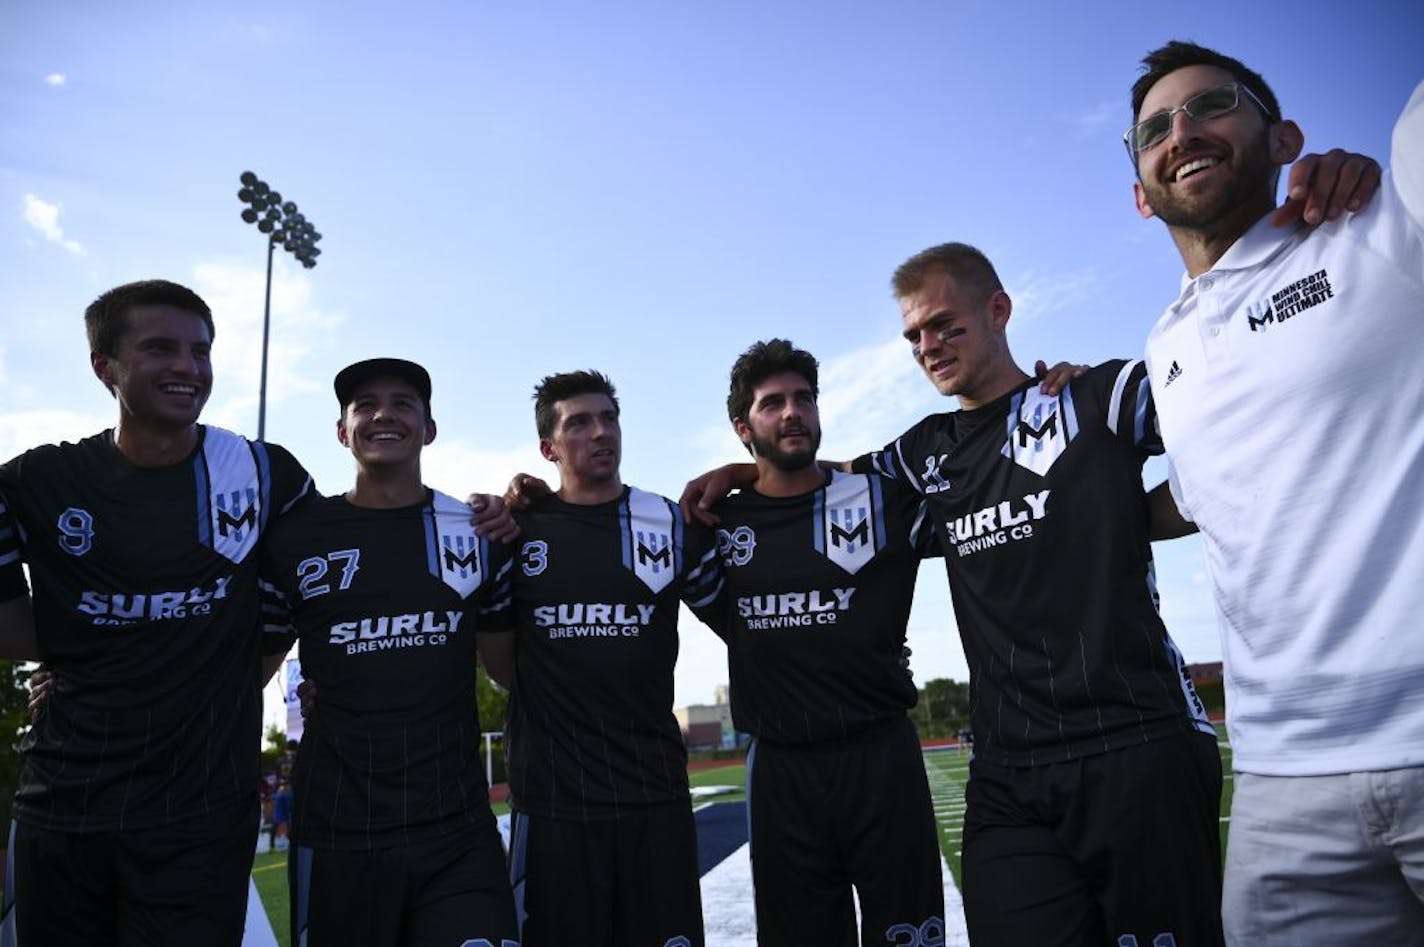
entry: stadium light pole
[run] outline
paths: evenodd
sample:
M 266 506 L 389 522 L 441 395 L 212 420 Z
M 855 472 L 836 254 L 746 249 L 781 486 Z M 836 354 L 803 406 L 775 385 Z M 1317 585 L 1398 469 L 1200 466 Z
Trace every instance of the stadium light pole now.
M 267 237 L 267 258 L 259 397 L 258 441 L 265 441 L 265 419 L 273 255 L 278 245 L 290 252 L 307 270 L 314 267 L 321 252 L 315 245 L 322 236 L 291 201 L 283 202 L 282 195 L 250 171 L 244 171 L 240 176 L 239 199 L 247 205 L 241 212 L 242 220 L 254 225 Z

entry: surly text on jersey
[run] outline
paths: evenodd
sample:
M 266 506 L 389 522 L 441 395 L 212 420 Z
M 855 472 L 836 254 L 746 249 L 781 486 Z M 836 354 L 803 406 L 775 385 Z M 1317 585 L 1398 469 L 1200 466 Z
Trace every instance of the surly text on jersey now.
M 185 591 L 170 591 L 130 594 L 115 592 L 111 593 L 88 590 L 81 592 L 77 607 L 79 611 L 94 616 L 93 625 L 130 625 L 138 622 L 185 618 L 191 615 L 206 615 L 211 613 L 214 601 L 225 599 L 232 575 L 218 577 L 210 587 L 195 587 Z

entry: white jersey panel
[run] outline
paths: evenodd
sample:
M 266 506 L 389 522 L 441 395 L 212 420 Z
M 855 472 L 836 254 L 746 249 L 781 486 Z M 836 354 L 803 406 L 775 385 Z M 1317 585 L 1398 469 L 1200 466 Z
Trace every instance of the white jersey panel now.
M 885 546 L 883 501 L 879 479 L 868 475 L 854 475 L 835 473 L 824 492 L 824 501 L 817 504 L 815 549 L 853 576 Z
M 681 523 L 666 499 L 631 487 L 628 498 L 628 518 L 624 528 L 624 563 L 655 593 L 661 592 L 681 572 L 680 553 L 680 537 Z
M 256 545 L 261 524 L 265 521 L 268 498 L 268 477 L 266 468 L 259 469 L 252 445 L 242 436 L 211 426 L 207 428 L 202 449 L 202 461 L 197 467 L 200 477 L 206 476 L 206 484 L 200 482 L 198 500 L 207 507 L 201 512 L 206 528 L 204 539 L 213 550 L 233 562 L 242 562 Z
M 470 597 L 488 578 L 489 553 L 487 541 L 476 533 L 471 521 L 471 511 L 467 504 L 441 492 L 434 490 L 431 506 L 433 514 L 427 521 L 427 551 L 432 563 L 431 572 L 462 597 Z

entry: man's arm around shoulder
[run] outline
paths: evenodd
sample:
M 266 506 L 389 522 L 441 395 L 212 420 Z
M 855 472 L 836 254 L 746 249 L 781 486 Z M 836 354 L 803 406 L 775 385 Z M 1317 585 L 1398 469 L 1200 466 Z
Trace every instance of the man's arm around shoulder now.
M 477 632 L 476 640 L 480 663 L 485 669 L 491 680 L 504 690 L 512 691 L 514 685 L 515 649 L 514 630 L 487 631 L 482 629 Z

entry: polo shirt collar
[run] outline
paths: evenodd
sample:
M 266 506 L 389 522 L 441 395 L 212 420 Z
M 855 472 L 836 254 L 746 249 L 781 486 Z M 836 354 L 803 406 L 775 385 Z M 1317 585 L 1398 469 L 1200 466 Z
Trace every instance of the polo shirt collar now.
M 1207 273 L 1222 273 L 1252 269 L 1263 266 L 1286 248 L 1302 225 L 1285 228 L 1274 226 L 1270 220 L 1272 213 L 1267 212 L 1235 242 Z M 1195 280 L 1184 272 L 1181 279 L 1181 290 L 1184 294 Z

